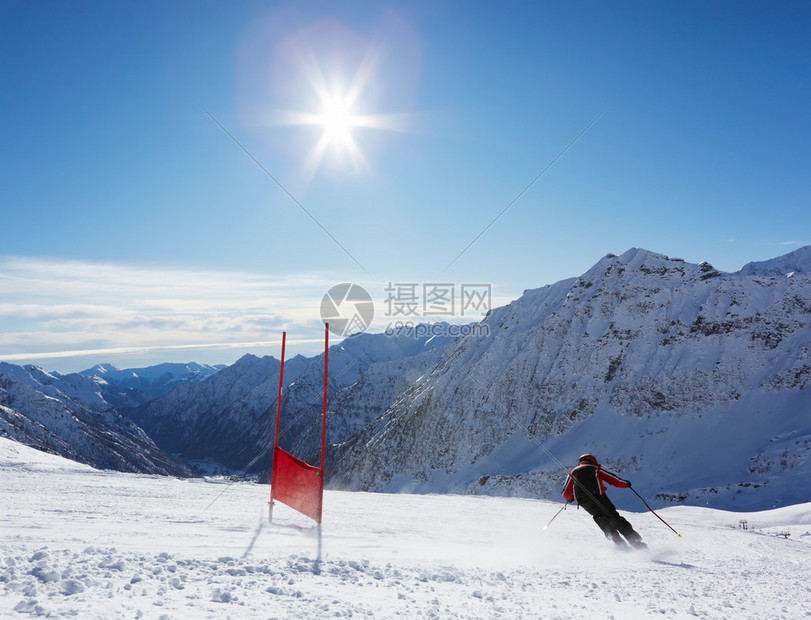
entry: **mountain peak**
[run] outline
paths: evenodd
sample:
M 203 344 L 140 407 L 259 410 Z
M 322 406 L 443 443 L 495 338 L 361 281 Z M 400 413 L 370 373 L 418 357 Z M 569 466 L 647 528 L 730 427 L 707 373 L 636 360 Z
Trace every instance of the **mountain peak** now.
M 644 277 L 652 277 L 669 278 L 673 277 L 684 278 L 709 277 L 708 274 L 721 275 L 708 263 L 695 264 L 689 263 L 680 258 L 672 258 L 666 255 L 641 248 L 632 247 L 620 255 L 609 253 L 602 258 L 579 278 L 581 285 L 589 286 L 605 280 L 627 279 L 631 274 L 638 274 Z
M 678 263 L 685 263 L 684 259 L 676 258 L 672 258 L 664 254 L 641 248 L 633 247 L 618 255 L 611 253 L 607 254 L 596 263 L 595 267 L 603 265 L 617 264 L 629 267 L 638 267 L 644 264 L 673 262 Z
M 618 257 L 618 260 L 624 264 L 630 265 L 635 264 L 641 264 L 650 259 L 668 261 L 666 260 L 671 260 L 668 256 L 642 248 L 632 247 Z

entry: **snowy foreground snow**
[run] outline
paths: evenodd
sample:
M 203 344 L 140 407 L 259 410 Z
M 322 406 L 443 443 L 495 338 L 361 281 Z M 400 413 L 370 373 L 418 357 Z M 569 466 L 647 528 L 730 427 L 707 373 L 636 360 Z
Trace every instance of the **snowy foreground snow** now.
M 811 504 L 747 514 L 688 507 L 669 508 L 660 512 L 683 536 L 677 537 L 650 513 L 625 513 L 650 545 L 648 552 L 622 552 L 613 549 L 584 512 L 568 508 L 543 532 L 543 527 L 562 505 L 544 501 L 466 496 L 424 496 L 326 492 L 323 528 L 277 503 L 272 526 L 267 522 L 268 486 L 222 480 L 186 480 L 98 471 L 0 438 L 0 617 L 67 616 L 86 618 L 325 618 L 329 617 L 550 618 L 798 618 L 811 616 Z M 749 531 L 738 528 L 747 519 Z

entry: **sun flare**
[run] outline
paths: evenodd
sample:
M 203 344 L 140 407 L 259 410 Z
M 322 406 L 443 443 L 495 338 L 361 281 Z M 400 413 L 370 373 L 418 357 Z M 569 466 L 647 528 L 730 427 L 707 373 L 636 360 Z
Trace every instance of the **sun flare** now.
M 271 114 L 274 124 L 293 126 L 308 126 L 314 129 L 317 137 L 304 158 L 302 169 L 304 177 L 309 181 L 325 163 L 334 172 L 357 174 L 368 173 L 370 168 L 362 148 L 376 142 L 368 136 L 372 132 L 410 132 L 408 114 L 383 114 L 372 111 L 377 101 L 370 93 L 376 90 L 372 86 L 376 76 L 378 60 L 375 54 L 369 52 L 351 75 L 330 72 L 311 55 L 306 55 L 307 61 L 302 64 L 300 73 L 306 86 L 299 93 L 307 103 L 302 109 L 290 108 L 278 110 Z

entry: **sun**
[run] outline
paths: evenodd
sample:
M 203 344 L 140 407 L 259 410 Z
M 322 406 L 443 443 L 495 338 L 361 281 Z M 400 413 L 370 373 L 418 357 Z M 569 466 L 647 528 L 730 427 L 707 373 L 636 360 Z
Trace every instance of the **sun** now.
M 352 130 L 369 126 L 369 117 L 358 112 L 358 99 L 361 89 L 356 87 L 344 91 L 339 88 L 328 90 L 324 83 L 314 85 L 318 110 L 305 115 L 306 123 L 320 128 L 321 132 L 319 138 L 309 151 L 305 160 L 305 167 L 310 177 L 327 160 L 337 169 L 363 173 L 369 168 Z
M 320 119 L 324 132 L 323 138 L 327 143 L 327 147 L 337 148 L 344 151 L 352 148 L 355 143 L 351 130 L 357 123 L 351 104 L 345 96 L 343 97 L 330 97 L 322 101 L 322 111 Z

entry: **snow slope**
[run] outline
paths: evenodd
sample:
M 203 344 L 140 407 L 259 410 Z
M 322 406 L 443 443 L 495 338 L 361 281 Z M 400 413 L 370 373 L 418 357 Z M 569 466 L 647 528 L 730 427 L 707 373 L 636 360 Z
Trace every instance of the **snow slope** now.
M 86 618 L 322 618 L 326 617 L 559 618 L 806 618 L 811 608 L 811 547 L 811 503 L 748 515 L 693 507 L 671 507 L 660 512 L 683 535 L 678 538 L 649 513 L 626 514 L 650 545 L 648 552 L 616 552 L 584 512 L 570 508 L 543 530 L 561 504 L 513 498 L 326 492 L 323 528 L 281 505 L 276 505 L 273 524 L 267 524 L 268 486 L 214 479 L 178 479 L 99 471 L 0 438 L 0 617 L 71 616 Z M 737 529 L 741 519 L 748 520 L 748 531 Z

